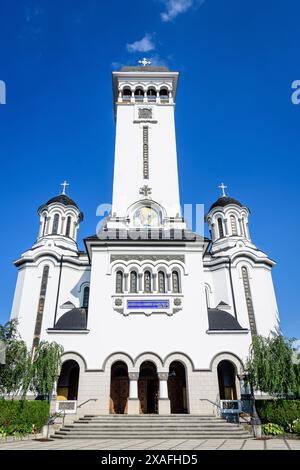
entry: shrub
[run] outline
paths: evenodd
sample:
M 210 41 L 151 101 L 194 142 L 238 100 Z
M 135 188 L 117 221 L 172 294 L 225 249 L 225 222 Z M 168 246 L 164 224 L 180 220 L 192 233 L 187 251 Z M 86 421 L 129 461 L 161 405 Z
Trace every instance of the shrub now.
M 35 431 L 38 432 L 42 429 L 43 425 L 47 423 L 49 412 L 49 402 L 36 400 L 29 401 L 23 400 L 8 400 L 0 399 L 0 436 L 4 434 L 11 435 L 24 435 L 30 433 L 34 427 Z
M 267 424 L 263 424 L 262 427 L 263 434 L 268 435 L 272 435 L 274 436 L 283 434 L 284 430 L 282 426 L 273 423 L 269 423 Z
M 300 419 L 297 419 L 297 421 L 296 419 L 292 425 L 292 431 L 295 433 L 300 435 Z
M 276 400 L 256 400 L 256 408 L 262 422 L 263 423 L 272 423 L 277 424 L 284 427 L 285 426 L 300 418 L 300 400 L 287 400 L 280 399 Z

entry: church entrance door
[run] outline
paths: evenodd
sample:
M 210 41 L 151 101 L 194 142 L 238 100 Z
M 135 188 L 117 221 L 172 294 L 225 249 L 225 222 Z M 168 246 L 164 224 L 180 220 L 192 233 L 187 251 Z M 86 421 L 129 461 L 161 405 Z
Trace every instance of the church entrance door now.
M 153 363 L 149 361 L 145 361 L 140 367 L 140 371 L 138 385 L 138 395 L 140 403 L 140 414 L 158 414 L 158 393 L 159 385 L 157 372 L 156 367 Z
M 219 391 L 221 400 L 236 400 L 237 398 L 236 386 L 235 381 L 236 377 L 235 368 L 233 364 L 230 361 L 224 360 L 218 364 L 217 372 L 218 370 Z
M 175 361 L 170 364 L 169 370 L 168 387 L 168 393 L 170 401 L 171 413 L 187 413 L 187 407 L 186 384 L 185 367 L 180 361 Z
M 128 401 L 129 391 L 129 386 L 128 369 L 126 364 L 122 361 L 118 361 L 113 364 L 111 371 L 111 377 L 110 400 L 110 414 L 126 414 L 127 412 Z

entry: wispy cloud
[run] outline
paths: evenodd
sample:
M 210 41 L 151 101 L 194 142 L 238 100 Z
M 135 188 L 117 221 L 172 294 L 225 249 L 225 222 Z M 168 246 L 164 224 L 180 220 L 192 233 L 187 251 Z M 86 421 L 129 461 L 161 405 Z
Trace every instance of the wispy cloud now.
M 153 35 L 146 33 L 144 37 L 142 39 L 126 45 L 127 50 L 130 52 L 147 52 L 151 51 L 155 49 L 155 44 L 153 40 Z
M 162 21 L 167 22 L 169 22 L 175 19 L 178 15 L 186 12 L 192 8 L 197 8 L 202 4 L 203 4 L 205 0 L 163 0 L 164 4 L 165 2 L 166 11 L 165 11 L 161 13 L 161 17 Z

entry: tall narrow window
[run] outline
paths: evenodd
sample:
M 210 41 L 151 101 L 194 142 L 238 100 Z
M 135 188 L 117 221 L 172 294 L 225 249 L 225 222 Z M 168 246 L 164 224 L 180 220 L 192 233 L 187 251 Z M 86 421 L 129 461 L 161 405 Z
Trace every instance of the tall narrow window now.
M 117 271 L 116 276 L 116 293 L 123 293 L 123 272 L 121 271 Z
M 256 323 L 255 318 L 253 304 L 250 286 L 248 271 L 246 267 L 242 267 L 242 276 L 245 296 L 247 308 L 250 327 L 250 330 L 252 335 L 256 335 L 257 333 Z
M 59 214 L 55 214 L 54 216 L 52 230 L 52 234 L 55 235 L 58 233 L 59 219 Z
M 159 271 L 158 274 L 158 289 L 159 293 L 164 293 L 166 292 L 165 281 L 165 273 L 163 271 Z
M 230 219 L 232 235 L 238 235 L 237 226 L 236 217 L 232 215 L 231 214 Z
M 223 238 L 224 236 L 223 222 L 221 218 L 219 218 L 217 219 L 219 234 L 219 238 Z
M 130 292 L 133 293 L 137 293 L 137 272 L 135 271 L 131 271 L 130 276 Z
M 149 179 L 149 141 L 148 143 L 149 137 L 149 130 L 148 126 L 144 126 L 143 129 L 143 178 L 145 179 Z
M 86 286 L 84 289 L 83 293 L 83 297 L 82 308 L 88 309 L 89 302 L 89 298 L 90 290 L 89 286 Z
M 210 308 L 210 304 L 209 291 L 209 287 L 207 286 L 205 286 L 205 292 L 206 300 L 207 308 Z
M 145 271 L 144 276 L 144 292 L 149 293 L 150 293 L 152 289 L 151 286 L 151 275 L 150 271 Z
M 173 293 L 179 293 L 179 275 L 177 271 L 173 271 L 172 274 L 172 289 Z
M 40 291 L 38 306 L 34 332 L 33 343 L 32 347 L 33 349 L 39 346 L 41 331 L 44 309 L 45 301 L 48 281 L 49 273 L 49 266 L 44 266 L 42 276 Z
M 71 221 L 72 220 L 70 215 L 69 217 L 68 215 L 67 219 L 66 230 L 66 237 L 70 237 Z

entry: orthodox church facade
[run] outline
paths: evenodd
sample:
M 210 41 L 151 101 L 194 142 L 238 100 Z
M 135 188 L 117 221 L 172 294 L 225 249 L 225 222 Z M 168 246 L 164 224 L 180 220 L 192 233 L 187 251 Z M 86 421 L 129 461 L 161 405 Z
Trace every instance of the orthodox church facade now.
M 275 263 L 253 243 L 249 228 L 249 209 L 239 201 L 226 195 L 223 183 L 221 197 L 212 204 L 205 217 L 211 235 L 209 239 L 190 230 L 181 214 L 179 192 L 174 114 L 179 73 L 163 67 L 153 67 L 146 63 L 140 67 L 124 67 L 113 74 L 113 85 L 116 132 L 112 210 L 96 234 L 85 239 L 85 251 L 80 251 L 77 244 L 78 232 L 83 216 L 77 204 L 66 193 L 66 183 L 62 193 L 38 208 L 40 225 L 37 240 L 15 263 L 18 275 L 11 317 L 18 319 L 20 334 L 30 347 L 36 348 L 41 341 L 56 341 L 64 346 L 62 371 L 57 383 L 57 401 L 77 407 L 77 414 L 103 414 L 116 413 L 139 414 L 155 413 L 162 414 L 178 413 L 207 414 L 215 411 L 215 404 L 224 399 L 237 400 L 243 391 L 242 381 L 244 364 L 248 354 L 252 336 L 258 334 L 267 336 L 278 327 L 278 313 L 271 272 Z

